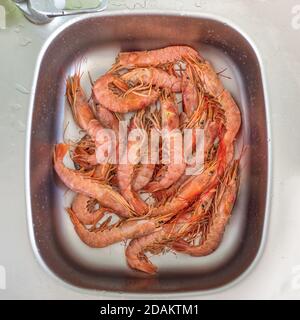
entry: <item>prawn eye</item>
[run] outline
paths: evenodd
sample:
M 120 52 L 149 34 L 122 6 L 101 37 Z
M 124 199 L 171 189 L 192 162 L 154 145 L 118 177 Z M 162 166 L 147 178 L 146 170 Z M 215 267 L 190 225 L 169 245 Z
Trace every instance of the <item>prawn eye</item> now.
M 80 170 L 80 165 L 78 163 L 74 162 L 75 171 L 76 170 Z

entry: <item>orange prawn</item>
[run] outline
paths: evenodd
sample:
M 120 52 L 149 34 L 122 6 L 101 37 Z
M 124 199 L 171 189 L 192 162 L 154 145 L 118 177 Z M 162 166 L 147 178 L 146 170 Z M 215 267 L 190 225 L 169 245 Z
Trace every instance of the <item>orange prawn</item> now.
M 132 141 L 128 141 L 127 146 L 127 151 L 123 156 L 123 158 L 117 168 L 117 175 L 118 183 L 120 191 L 123 196 L 132 206 L 134 208 L 137 215 L 143 215 L 148 211 L 148 207 L 146 203 L 140 198 L 138 193 L 134 189 L 132 184 L 134 175 L 134 170 L 135 166 L 140 160 L 141 156 L 141 152 L 136 152 L 139 154 L 132 154 L 136 151 L 141 151 L 139 150 L 135 150 L 136 144 L 140 145 L 141 141 L 136 140 Z M 140 138 L 144 139 L 144 132 L 142 131 L 144 128 L 144 111 L 142 110 L 132 118 L 129 130 L 130 133 L 133 130 L 140 130 L 142 137 Z M 129 152 L 134 156 L 134 159 L 129 159 Z
M 230 166 L 225 174 L 224 178 L 217 191 L 212 217 L 208 220 L 208 224 L 201 236 L 201 243 L 196 246 L 191 245 L 187 242 L 183 240 L 180 240 L 172 244 L 174 250 L 194 256 L 205 256 L 211 253 L 217 249 L 221 241 L 227 224 L 230 218 L 237 196 L 239 185 L 239 160 L 234 160 L 232 165 Z
M 174 95 L 169 91 L 165 89 L 162 94 L 160 101 L 161 105 L 162 123 L 162 129 L 166 131 L 167 135 L 171 138 L 169 142 L 168 151 L 168 155 L 170 159 L 169 163 L 163 168 L 162 174 L 159 175 L 157 180 L 150 182 L 145 189 L 145 190 L 149 192 L 153 192 L 167 188 L 178 180 L 183 174 L 187 165 L 184 160 L 183 151 L 181 147 L 177 154 L 174 144 L 181 143 L 183 142 L 179 141 L 175 141 L 172 138 L 172 134 L 173 130 L 179 129 L 179 117 L 178 108 L 176 104 Z M 175 156 L 177 158 L 175 161 Z
M 200 54 L 194 49 L 188 46 L 170 46 L 160 49 L 153 50 L 147 51 L 125 52 L 119 53 L 115 63 L 114 69 L 122 67 L 132 68 L 141 67 L 153 66 L 157 66 L 169 63 L 173 63 L 182 60 L 183 57 L 187 55 L 189 56 L 196 57 L 202 60 Z
M 141 90 L 138 92 L 134 90 L 128 88 L 128 85 L 118 77 L 110 73 L 108 73 L 100 77 L 95 83 L 93 87 L 93 94 L 96 101 L 106 108 L 113 112 L 126 113 L 132 111 L 136 111 L 145 108 L 153 103 L 158 99 L 159 93 L 157 90 L 153 89 L 151 90 L 147 89 Z M 124 87 L 127 88 L 126 92 L 114 92 L 111 87 L 113 86 L 118 87 L 126 86 Z
M 77 72 L 72 76 L 67 79 L 66 89 L 66 93 L 73 115 L 75 121 L 81 128 L 87 132 L 87 133 L 95 143 L 97 148 L 105 143 L 107 137 L 107 130 L 95 117 L 88 102 L 86 95 L 80 84 L 80 76 Z M 112 136 L 111 139 L 110 145 L 115 146 L 116 148 L 108 153 L 111 158 L 117 155 L 117 146 L 114 145 L 114 140 Z M 87 158 L 87 162 L 92 164 L 97 163 L 96 155 L 91 155 L 93 156 Z M 103 165 L 107 165 L 104 162 Z
M 56 172 L 64 184 L 74 192 L 81 193 L 92 198 L 97 200 L 102 207 L 109 208 L 114 212 L 122 217 L 127 218 L 133 216 L 133 210 L 131 207 L 121 195 L 115 191 L 108 185 L 103 182 L 85 176 L 74 170 L 68 168 L 64 165 L 63 160 L 68 150 L 68 146 L 64 144 L 59 144 L 55 146 L 54 155 L 54 168 Z
M 158 226 L 156 222 L 151 220 L 136 220 L 128 219 L 130 220 L 121 221 L 109 226 L 104 227 L 99 230 L 92 231 L 86 228 L 80 221 L 75 213 L 71 209 L 67 209 L 76 232 L 80 238 L 84 243 L 90 247 L 95 248 L 103 248 L 118 242 L 143 236 L 148 234 L 154 231 Z
M 197 86 L 195 84 L 195 80 L 193 79 L 193 75 L 191 71 L 189 70 L 190 66 L 187 66 L 187 70 L 183 73 L 182 82 L 182 90 L 183 106 L 183 110 L 189 119 L 192 116 L 194 111 L 196 110 L 199 103 L 199 95 Z
M 181 92 L 181 84 L 182 80 L 180 78 L 170 74 L 163 70 L 158 68 L 148 67 L 150 68 L 137 68 L 130 71 L 121 76 L 122 80 L 132 83 L 136 86 L 137 84 L 154 86 L 156 88 L 165 88 L 170 90 L 173 92 Z
M 165 224 L 158 230 L 150 234 L 131 241 L 126 249 L 125 253 L 128 265 L 132 268 L 146 273 L 153 274 L 157 272 L 157 267 L 151 263 L 145 254 L 148 251 L 155 253 L 161 252 L 161 251 L 166 245 L 170 245 L 175 240 L 181 237 L 182 234 L 186 234 L 190 229 L 204 217 L 211 204 L 215 192 L 214 188 L 205 194 L 199 199 L 195 209 L 191 211 L 182 213 L 173 220 Z
M 104 107 L 99 104 L 96 107 L 96 115 L 99 121 L 106 127 L 112 129 L 115 133 L 117 135 L 119 131 L 119 120 L 116 115 L 115 113 Z
M 74 213 L 77 217 L 80 222 L 86 225 L 92 225 L 94 224 L 102 218 L 107 210 L 106 208 L 102 208 L 96 209 L 97 204 L 96 200 L 87 196 L 83 194 L 77 193 L 79 194 L 76 194 L 72 202 L 72 203 L 71 207 Z
M 74 198 L 71 205 L 72 209 L 77 216 L 80 221 L 84 224 L 94 224 L 103 217 L 107 209 L 103 208 L 96 208 L 99 204 L 97 200 L 90 197 L 86 195 L 78 193 Z M 113 170 L 113 166 L 109 164 L 105 165 L 96 165 L 91 171 L 91 177 L 100 181 L 107 182 L 111 179 L 112 172 Z M 84 141 L 86 140 L 84 136 Z

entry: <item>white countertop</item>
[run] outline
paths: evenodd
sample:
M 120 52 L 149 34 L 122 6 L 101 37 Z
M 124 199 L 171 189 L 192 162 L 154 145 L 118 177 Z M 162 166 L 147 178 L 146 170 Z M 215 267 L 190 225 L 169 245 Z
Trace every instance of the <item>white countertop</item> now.
M 251 273 L 236 285 L 222 292 L 198 298 L 219 299 L 300 299 L 300 216 L 298 200 L 300 201 L 300 97 L 300 0 L 167 0 L 110 0 L 109 10 L 119 9 L 128 9 L 137 10 L 142 7 L 166 10 L 170 9 L 213 13 L 230 19 L 252 38 L 259 50 L 265 67 L 271 119 L 273 148 L 273 160 L 271 208 L 267 240 L 263 255 Z M 0 167 L 0 202 L 2 207 L 0 215 L 0 299 L 99 299 L 108 298 L 110 294 L 100 293 L 91 295 L 83 294 L 63 285 L 48 275 L 40 266 L 35 258 L 29 242 L 26 217 L 24 169 L 26 121 L 33 75 L 37 56 L 42 45 L 52 31 L 64 22 L 67 18 L 57 18 L 47 25 L 37 26 L 27 21 L 8 0 L 0 0 L 0 5 L 4 5 L 7 14 L 6 29 L 0 31 L 0 143 L 1 148 Z M 3 271 L 4 267 L 6 272 L 6 289 L 3 291 Z M 126 299 L 126 294 L 121 294 L 119 298 Z

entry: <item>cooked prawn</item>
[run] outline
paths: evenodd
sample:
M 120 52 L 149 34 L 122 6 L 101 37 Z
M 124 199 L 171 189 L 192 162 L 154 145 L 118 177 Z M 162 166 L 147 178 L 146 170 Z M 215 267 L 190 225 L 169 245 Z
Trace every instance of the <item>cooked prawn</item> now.
M 137 67 L 157 66 L 162 64 L 173 63 L 182 60 L 183 57 L 187 55 L 189 56 L 196 57 L 201 60 L 202 60 L 201 56 L 197 51 L 192 48 L 188 46 L 169 46 L 161 49 L 146 51 L 126 52 L 122 52 L 118 55 L 114 69 L 122 67 L 132 68 Z
M 111 129 L 117 134 L 118 134 L 119 130 L 119 120 L 116 115 L 115 113 L 104 107 L 100 104 L 98 104 L 95 109 L 97 118 L 104 126 Z
M 133 189 L 136 191 L 142 190 L 151 180 L 155 171 L 156 163 L 159 158 L 159 148 L 152 148 L 152 142 L 156 140 L 152 135 L 151 129 L 155 128 L 153 122 L 156 117 L 158 110 L 156 109 L 155 111 L 151 111 L 147 112 L 145 120 L 145 128 L 148 135 L 148 146 L 147 151 L 142 152 L 141 159 L 140 163 L 136 167 L 134 173 L 133 182 L 132 180 Z M 159 135 L 157 135 L 157 142 L 159 142 Z
M 241 115 L 240 111 L 231 94 L 226 90 L 224 90 L 218 98 L 218 100 L 222 106 L 225 112 L 226 121 L 225 124 L 226 131 L 223 138 L 223 144 L 227 146 L 227 163 L 230 163 L 233 158 L 234 154 L 233 142 L 235 141 L 236 137 L 241 125 Z
M 96 101 L 106 108 L 113 112 L 126 113 L 132 111 L 136 111 L 144 108 L 152 104 L 157 100 L 159 95 L 158 91 L 154 89 L 150 90 L 146 89 L 140 92 L 136 92 L 132 90 L 127 94 L 120 93 L 120 94 L 114 92 L 110 87 L 118 82 L 118 85 L 123 84 L 127 87 L 126 83 L 122 82 L 120 78 L 110 73 L 108 73 L 100 77 L 95 83 L 93 89 L 93 94 Z
M 83 194 L 77 193 L 74 198 L 71 206 L 74 213 L 77 217 L 80 222 L 86 225 L 92 225 L 94 224 L 102 218 L 107 210 L 106 208 L 102 208 L 96 209 L 97 204 L 96 200 Z
M 119 188 L 122 195 L 132 206 L 134 208 L 137 215 L 143 215 L 148 211 L 148 207 L 146 203 L 142 200 L 137 192 L 133 189 L 133 185 L 132 183 L 134 175 L 134 169 L 136 164 L 140 161 L 142 153 L 133 154 L 138 144 L 142 148 L 144 133 L 141 129 L 145 128 L 144 127 L 144 116 L 145 114 L 143 109 L 132 118 L 130 125 L 129 131 L 136 130 L 140 130 L 142 137 L 141 141 L 136 140 L 128 141 L 127 146 L 127 152 L 122 157 L 120 163 L 117 168 L 117 176 Z M 134 159 L 129 159 L 129 155 L 130 151 Z
M 194 74 L 195 79 L 201 86 L 202 90 L 212 96 L 216 98 L 223 92 L 224 88 L 220 79 L 218 75 L 213 68 L 210 62 L 198 59 L 197 57 L 193 57 L 189 55 L 185 56 L 185 60 L 191 68 L 191 70 Z
M 126 217 L 127 218 L 133 215 L 133 211 L 131 207 L 121 195 L 115 191 L 108 185 L 103 182 L 85 176 L 74 170 L 68 168 L 64 166 L 63 160 L 68 150 L 68 146 L 64 144 L 59 144 L 55 146 L 54 157 L 54 167 L 56 172 L 64 184 L 74 192 L 81 193 L 97 200 L 101 206 L 111 209 L 114 212 L 122 217 Z
M 239 130 L 241 123 L 241 118 L 240 111 L 234 100 L 229 92 L 224 88 L 222 83 L 218 75 L 214 70 L 211 64 L 207 61 L 200 61 L 192 57 L 187 59 L 188 62 L 191 66 L 202 85 L 204 90 L 218 102 L 225 111 L 225 116 L 227 124 L 226 127 L 227 132 L 224 138 L 229 144 L 233 142 Z
M 127 220 L 118 222 L 110 226 L 106 226 L 97 231 L 98 230 L 92 231 L 87 229 L 80 221 L 71 209 L 67 209 L 76 232 L 80 238 L 84 243 L 90 247 L 95 248 L 103 248 L 118 242 L 143 236 L 148 234 L 154 231 L 158 226 L 156 222 L 151 220 L 143 219 L 145 220 Z
M 75 195 L 71 205 L 72 209 L 77 216 L 80 221 L 84 224 L 94 224 L 104 216 L 104 213 L 108 210 L 105 208 L 96 208 L 99 204 L 97 200 L 80 193 Z M 91 170 L 91 177 L 100 181 L 108 183 L 110 181 L 114 166 L 110 164 L 103 164 L 94 166 Z M 85 137 L 78 143 L 83 145 L 86 141 L 88 146 L 89 139 Z
M 66 95 L 71 108 L 74 119 L 78 126 L 84 130 L 87 130 L 88 125 L 91 120 L 94 119 L 94 115 L 90 107 L 85 93 L 83 89 L 80 84 L 80 78 L 81 78 L 80 74 L 76 72 L 73 76 L 68 77 L 66 83 Z
M 148 163 L 150 164 L 144 164 L 140 165 L 137 169 L 135 169 L 134 177 L 132 182 L 133 190 L 138 191 L 142 190 L 145 186 L 146 187 L 151 180 L 152 177 L 155 169 L 155 164 Z
M 93 168 L 98 164 L 95 153 L 95 142 L 87 135 L 86 135 L 82 138 L 75 144 L 74 149 L 71 154 L 71 157 L 75 165 L 75 166 L 79 166 L 84 169 L 89 170 Z
M 194 256 L 204 256 L 211 253 L 217 249 L 221 241 L 227 224 L 231 216 L 232 210 L 236 200 L 239 186 L 239 161 L 235 159 L 227 171 L 222 182 L 219 187 L 215 200 L 214 208 L 212 216 L 209 220 L 204 232 L 201 235 L 201 242 L 198 246 L 191 245 L 187 242 L 183 240 L 180 240 L 172 245 L 174 250 Z
M 188 118 L 192 116 L 194 112 L 197 108 L 199 104 L 199 94 L 197 86 L 195 84 L 195 80 L 193 79 L 193 75 L 191 71 L 188 71 L 190 67 L 187 67 L 187 70 L 183 73 L 182 82 L 182 91 L 183 105 L 183 109 Z
M 151 145 L 149 142 L 151 141 L 149 136 L 148 149 L 148 151 L 143 153 L 142 157 L 141 158 L 141 163 L 135 168 L 134 175 L 132 182 L 133 190 L 138 191 L 142 190 L 145 186 L 147 186 L 151 179 L 154 173 L 155 167 L 155 163 L 152 163 L 151 158 L 152 154 L 151 153 Z
M 80 76 L 78 72 L 71 76 L 67 79 L 67 86 L 66 93 L 74 118 L 76 122 L 80 127 L 86 131 L 91 138 L 96 144 L 96 149 L 101 145 L 110 145 L 112 150 L 107 150 L 107 157 L 105 158 L 113 159 L 118 156 L 117 152 L 116 137 L 108 135 L 108 131 L 95 117 L 87 100 L 86 95 L 80 84 Z M 96 160 L 96 156 L 86 158 L 88 163 L 92 163 Z M 105 141 L 108 137 L 111 141 L 109 143 Z M 101 162 L 105 162 L 102 159 Z
M 125 253 L 128 265 L 132 268 L 141 271 L 151 274 L 156 273 L 157 267 L 151 263 L 145 254 L 148 251 L 155 253 L 159 253 L 166 245 L 170 245 L 175 240 L 181 237 L 182 234 L 186 234 L 190 229 L 204 217 L 211 204 L 211 201 L 216 191 L 212 189 L 211 191 L 206 193 L 200 198 L 195 210 L 194 210 L 180 214 L 179 217 L 165 224 L 158 230 L 153 233 L 131 241 L 126 249 Z
M 194 73 L 194 75 L 199 81 L 204 91 L 215 99 L 221 106 L 225 113 L 225 120 L 226 118 L 225 126 L 226 130 L 225 134 L 223 138 L 222 147 L 227 149 L 226 153 L 227 163 L 230 163 L 234 156 L 234 152 L 233 143 L 240 128 L 241 124 L 241 116 L 240 111 L 231 94 L 224 88 L 222 83 L 218 75 L 214 70 L 211 64 L 207 61 L 201 61 L 194 57 L 190 56 L 184 58 L 190 66 Z
M 200 173 L 198 175 L 194 175 L 188 178 L 180 187 L 177 191 L 176 194 L 161 205 L 152 209 L 149 213 L 150 216 L 157 216 L 162 215 L 169 214 L 173 212 L 178 212 L 188 207 L 200 194 L 216 185 L 220 176 L 222 176 L 224 168 L 223 164 L 224 160 L 224 154 L 220 152 L 217 159 Z
M 174 144 L 179 141 L 174 141 L 172 138 L 172 134 L 173 130 L 179 129 L 179 115 L 178 108 L 176 104 L 174 95 L 169 91 L 165 89 L 160 99 L 162 119 L 162 128 L 167 134 L 171 138 L 169 142 L 168 151 L 168 155 L 170 160 L 168 164 L 164 167 L 162 172 L 159 176 L 158 179 L 153 181 L 148 184 L 145 190 L 149 192 L 153 192 L 167 188 L 178 180 L 183 174 L 186 168 L 186 164 L 184 160 L 184 156 L 182 147 L 178 154 Z M 175 161 L 175 156 L 177 158 Z
M 148 67 L 150 68 L 137 68 L 130 71 L 121 76 L 122 79 L 127 82 L 132 83 L 136 86 L 137 84 L 146 85 L 151 85 L 155 87 L 160 89 L 165 88 L 170 90 L 173 92 L 181 92 L 181 84 L 182 80 L 178 77 L 170 74 L 163 70 L 158 68 Z

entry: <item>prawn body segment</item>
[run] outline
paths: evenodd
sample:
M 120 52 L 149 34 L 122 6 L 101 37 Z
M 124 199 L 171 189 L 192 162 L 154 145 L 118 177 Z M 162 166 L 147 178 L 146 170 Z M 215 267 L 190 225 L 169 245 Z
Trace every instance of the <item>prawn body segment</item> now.
M 165 48 L 154 50 L 147 51 L 127 52 L 120 52 L 116 60 L 116 65 L 130 68 L 139 67 L 154 66 L 158 66 L 163 64 L 172 63 L 179 61 L 186 55 L 202 59 L 197 51 L 192 48 L 188 46 L 170 46 Z
M 138 164 L 141 158 L 140 146 L 140 141 L 136 139 L 129 139 L 126 152 L 123 154 L 124 160 L 122 158 L 117 170 L 117 177 L 120 191 L 124 198 L 131 204 L 135 211 L 138 216 L 143 215 L 147 213 L 148 207 L 146 203 L 141 199 L 139 195 L 135 190 L 133 186 L 134 172 L 135 165 Z M 133 117 L 131 121 L 130 132 L 131 134 L 135 129 L 137 134 L 142 133 L 139 136 L 143 143 L 144 136 L 144 132 L 139 130 L 144 128 L 144 113 L 145 112 L 141 111 Z M 131 155 L 131 157 L 128 156 Z
M 104 215 L 104 210 L 99 208 L 100 209 L 94 209 L 97 204 L 96 200 L 85 195 L 79 193 L 77 194 L 76 194 L 74 199 L 72 203 L 72 209 L 74 213 L 77 217 L 80 222 L 87 225 L 92 225 L 94 224 L 101 219 Z
M 95 248 L 101 248 L 129 239 L 133 239 L 150 233 L 154 231 L 157 227 L 155 223 L 149 220 L 130 220 L 123 222 L 119 224 L 113 225 L 109 228 L 103 230 L 97 231 L 91 231 L 86 228 L 79 220 L 72 210 L 68 210 L 71 220 L 74 226 L 76 232 L 80 238 L 84 243 L 90 247 Z
M 181 86 L 182 80 L 178 77 L 169 74 L 165 71 L 161 69 L 155 68 L 149 67 L 151 68 L 142 68 L 134 69 L 123 75 L 121 78 L 127 82 L 134 83 L 136 86 L 139 82 L 142 85 L 147 85 L 162 89 L 163 88 L 171 90 L 173 92 L 177 92 L 177 93 L 181 91 Z

